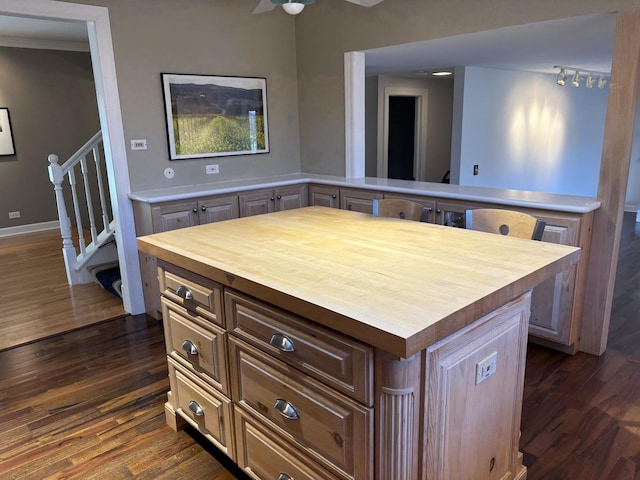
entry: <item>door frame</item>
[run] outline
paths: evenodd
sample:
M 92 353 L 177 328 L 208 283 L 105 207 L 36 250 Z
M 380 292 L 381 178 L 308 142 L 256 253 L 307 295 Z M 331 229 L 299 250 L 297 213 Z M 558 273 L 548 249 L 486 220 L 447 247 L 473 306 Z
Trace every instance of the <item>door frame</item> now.
M 115 233 L 122 280 L 123 305 L 126 312 L 133 314 L 145 313 L 132 205 L 128 196 L 131 190 L 128 169 L 125 142 L 116 75 L 114 55 L 108 11 L 108 7 L 94 6 L 48 0 L 3 0 L 0 6 L 0 15 L 13 15 L 31 18 L 81 22 L 85 22 L 87 26 L 101 129 L 102 129 L 108 180 L 113 213 L 116 229 Z
M 424 170 L 424 166 L 427 144 L 427 137 L 426 132 L 428 116 L 428 90 L 424 89 L 404 87 L 384 87 L 382 92 L 379 92 L 378 99 L 378 131 L 377 140 L 378 144 L 377 153 L 377 177 L 384 178 L 388 178 L 388 153 L 389 109 L 389 97 L 396 96 L 401 96 L 412 97 L 416 99 L 416 106 L 414 136 L 414 178 L 418 181 L 422 180 L 421 175 Z

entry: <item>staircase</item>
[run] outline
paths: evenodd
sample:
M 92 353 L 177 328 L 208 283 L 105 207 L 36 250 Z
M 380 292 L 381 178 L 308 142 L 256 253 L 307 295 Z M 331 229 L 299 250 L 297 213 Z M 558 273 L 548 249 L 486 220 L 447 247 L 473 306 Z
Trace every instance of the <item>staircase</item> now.
M 73 285 L 95 282 L 102 283 L 97 273 L 109 268 L 112 272 L 118 265 L 117 248 L 115 242 L 115 223 L 112 218 L 103 159 L 103 134 L 99 131 L 61 166 L 58 155 L 52 154 L 48 156 L 49 165 L 48 169 L 50 180 L 54 186 L 62 240 L 62 250 L 66 269 L 68 284 Z M 72 227 L 77 229 L 78 241 L 78 251 L 73 242 Z M 67 206 L 69 199 L 73 210 L 73 223 L 69 216 Z M 90 235 L 89 243 L 85 238 L 87 230 Z

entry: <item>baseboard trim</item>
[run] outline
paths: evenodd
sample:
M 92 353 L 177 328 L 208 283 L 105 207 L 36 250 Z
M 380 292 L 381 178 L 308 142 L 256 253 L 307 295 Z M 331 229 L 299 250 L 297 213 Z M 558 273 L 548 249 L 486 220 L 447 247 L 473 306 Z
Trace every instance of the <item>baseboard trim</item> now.
M 39 223 L 18 226 L 12 227 L 0 228 L 0 237 L 5 237 L 42 231 L 61 228 L 57 219 L 56 221 L 43 222 Z

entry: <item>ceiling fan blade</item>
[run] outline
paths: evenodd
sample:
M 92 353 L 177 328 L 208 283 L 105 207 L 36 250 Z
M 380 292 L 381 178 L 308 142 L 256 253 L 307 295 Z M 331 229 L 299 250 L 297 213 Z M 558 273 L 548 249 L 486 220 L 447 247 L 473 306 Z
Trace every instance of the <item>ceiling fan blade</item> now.
M 371 7 L 383 1 L 384 0 L 344 0 L 364 7 Z
M 253 10 L 252 14 L 258 14 L 267 12 L 273 10 L 276 6 L 276 4 L 271 2 L 271 0 L 261 0 L 257 7 Z

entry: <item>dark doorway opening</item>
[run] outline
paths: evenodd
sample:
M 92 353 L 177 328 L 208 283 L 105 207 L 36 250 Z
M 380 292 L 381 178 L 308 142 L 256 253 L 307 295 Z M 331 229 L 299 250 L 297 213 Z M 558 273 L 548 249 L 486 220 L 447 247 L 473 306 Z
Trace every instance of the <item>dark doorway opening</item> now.
M 388 178 L 408 180 L 415 180 L 414 172 L 415 144 L 416 98 L 408 96 L 389 96 L 388 145 Z

